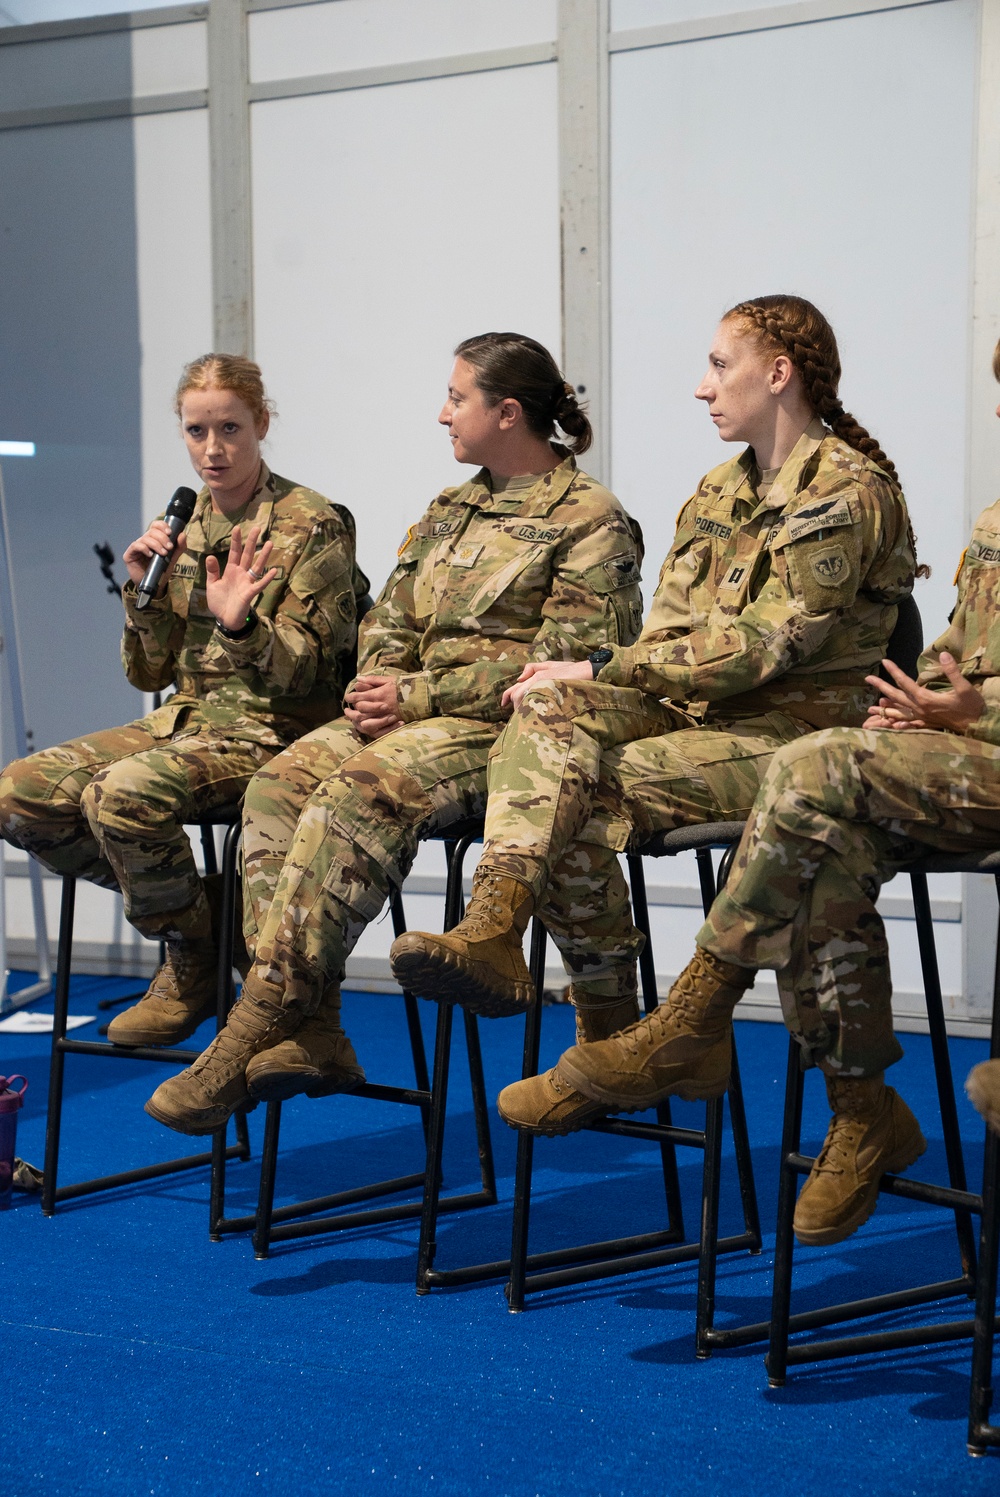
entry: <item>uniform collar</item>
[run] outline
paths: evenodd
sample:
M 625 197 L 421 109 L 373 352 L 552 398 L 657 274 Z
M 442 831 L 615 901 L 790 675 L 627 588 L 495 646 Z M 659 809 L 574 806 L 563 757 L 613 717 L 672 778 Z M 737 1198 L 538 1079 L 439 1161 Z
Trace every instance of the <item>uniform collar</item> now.
M 267 538 L 271 527 L 273 512 L 277 497 L 275 478 L 267 464 L 262 459 L 258 482 L 241 523 L 245 532 L 252 524 L 260 527 L 259 545 Z M 200 554 L 208 551 L 207 523 L 211 510 L 211 495 L 206 485 L 198 494 L 195 509 L 187 528 L 187 549 L 189 553 Z
M 551 510 L 564 496 L 578 474 L 576 460 L 571 453 L 554 468 L 538 477 L 537 481 L 530 489 L 510 495 L 503 492 L 495 494 L 491 491 L 489 470 L 481 469 L 469 483 L 463 502 L 487 512 L 508 515 L 533 515 Z
M 756 469 L 756 459 L 752 448 L 748 448 L 734 461 L 732 473 L 723 486 L 722 493 L 753 505 L 753 516 L 769 510 L 781 511 L 801 493 L 805 470 L 823 441 L 829 434 L 822 422 L 815 416 L 800 437 L 777 474 L 767 497 L 763 500 L 758 499 L 752 483 L 752 476 Z

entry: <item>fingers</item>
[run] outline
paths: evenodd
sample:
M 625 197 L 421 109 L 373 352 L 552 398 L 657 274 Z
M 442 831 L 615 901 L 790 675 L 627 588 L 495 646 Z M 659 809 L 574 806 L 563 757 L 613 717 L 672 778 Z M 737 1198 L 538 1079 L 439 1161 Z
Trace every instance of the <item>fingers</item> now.
M 207 582 L 212 583 L 218 582 L 221 574 L 218 560 L 213 554 L 207 554 L 205 561 Z

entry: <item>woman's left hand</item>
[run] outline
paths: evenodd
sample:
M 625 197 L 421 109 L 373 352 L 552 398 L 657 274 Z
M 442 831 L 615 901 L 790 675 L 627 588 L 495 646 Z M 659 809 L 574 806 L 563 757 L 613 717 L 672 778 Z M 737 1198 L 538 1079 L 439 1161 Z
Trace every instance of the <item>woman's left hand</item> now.
M 516 683 L 505 691 L 501 700 L 501 706 L 508 706 L 516 710 L 529 687 L 537 681 L 579 679 L 592 681 L 594 677 L 593 667 L 588 659 L 581 662 L 563 662 L 559 661 L 537 662 L 529 662 L 524 668 Z
M 258 554 L 254 555 L 261 527 L 252 528 L 244 545 L 239 525 L 233 527 L 229 556 L 225 570 L 221 574 L 218 560 L 212 555 L 206 556 L 206 598 L 209 609 L 221 626 L 234 632 L 240 630 L 246 623 L 254 601 L 277 575 L 277 569 L 264 570 L 272 548 L 271 540 L 266 542 Z
M 865 727 L 901 730 L 936 729 L 945 731 L 962 732 L 982 715 L 986 705 L 984 697 L 962 674 L 952 655 L 943 651 L 939 657 L 939 663 L 950 684 L 950 689 L 933 690 L 919 686 L 891 661 L 885 660 L 883 664 L 895 684 L 891 685 L 875 676 L 866 677 L 867 682 L 880 690 L 879 705 L 870 709 Z

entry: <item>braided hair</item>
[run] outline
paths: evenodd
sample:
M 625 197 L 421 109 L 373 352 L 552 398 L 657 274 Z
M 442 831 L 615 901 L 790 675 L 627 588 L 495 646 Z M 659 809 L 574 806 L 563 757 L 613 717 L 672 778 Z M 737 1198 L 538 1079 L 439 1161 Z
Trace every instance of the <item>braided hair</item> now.
M 844 406 L 838 394 L 841 371 L 839 352 L 833 329 L 820 311 L 806 299 L 792 295 L 769 295 L 739 303 L 724 315 L 723 321 L 737 320 L 763 353 L 786 354 L 800 375 L 805 396 L 816 415 L 840 438 L 879 466 L 899 489 L 900 485 L 897 470 L 877 441 Z M 919 565 L 915 575 L 925 577 L 930 575 L 929 566 Z M 908 518 L 908 533 L 915 553 L 916 547 L 911 523 Z
M 565 381 L 549 351 L 531 337 L 509 332 L 491 332 L 464 340 L 454 352 L 475 370 L 475 381 L 488 407 L 494 406 L 507 397 L 520 403 L 528 429 L 544 438 L 553 439 L 557 427 L 570 441 L 573 452 L 578 455 L 588 451 L 593 441 L 592 427 L 572 385 Z
M 763 352 L 786 353 L 800 374 L 805 395 L 816 415 L 850 446 L 872 460 L 899 486 L 899 479 L 895 466 L 871 435 L 844 406 L 838 395 L 841 367 L 836 339 L 830 324 L 813 304 L 800 297 L 788 295 L 770 295 L 740 303 L 727 312 L 723 320 L 739 320 Z

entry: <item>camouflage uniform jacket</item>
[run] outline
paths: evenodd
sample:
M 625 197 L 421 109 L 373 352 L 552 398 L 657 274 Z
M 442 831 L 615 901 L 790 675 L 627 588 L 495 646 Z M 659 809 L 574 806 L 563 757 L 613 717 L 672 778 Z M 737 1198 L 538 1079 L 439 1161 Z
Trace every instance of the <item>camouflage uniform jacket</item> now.
M 918 680 L 924 685 L 949 684 L 938 662 L 939 653 L 946 651 L 952 654 L 964 675 L 984 696 L 987 705 L 982 715 L 965 730 L 967 736 L 1000 746 L 1000 504 L 999 500 L 982 512 L 975 524 L 970 542 L 961 559 L 957 573 L 958 599 L 947 629 L 921 657 Z
M 143 722 L 156 737 L 186 736 L 207 730 L 232 739 L 281 747 L 339 714 L 356 638 L 357 601 L 365 595 L 369 583 L 356 566 L 354 524 L 349 512 L 312 491 L 275 475 L 262 463 L 259 485 L 240 524 L 244 537 L 253 525 L 261 527 L 260 542 L 273 542 L 269 563 L 278 573 L 256 601 L 257 625 L 246 639 L 228 640 L 218 631 L 206 601 L 207 526 L 212 504 L 207 488 L 200 493 L 186 532 L 187 548 L 173 569 L 165 595 L 140 611 L 135 608 L 136 588 L 129 582 L 123 591 L 126 619 L 121 655 L 128 680 L 138 688 L 155 692 L 175 683 L 177 692 Z M 213 550 L 224 569 L 228 557 L 230 526 L 221 542 Z
M 629 646 L 641 627 L 642 603 L 640 590 L 641 532 L 612 495 L 567 458 L 525 492 L 493 494 L 486 469 L 464 485 L 444 490 L 403 540 L 397 566 L 361 629 L 358 673 L 397 676 L 401 715 L 406 722 L 444 715 L 495 722 L 505 716 L 500 697 L 529 661 L 580 660 L 607 642 Z
M 813 420 L 761 500 L 753 487 L 755 464 L 752 449 L 709 473 L 681 512 L 673 544 L 663 566 L 650 616 L 636 645 L 616 650 L 597 678 L 612 685 L 635 686 L 655 696 L 685 704 L 695 718 L 739 718 L 779 710 L 818 728 L 861 721 L 869 695 L 863 675 L 881 659 L 895 623 L 897 602 L 911 592 L 915 564 L 906 506 L 898 489 L 877 466 Z

